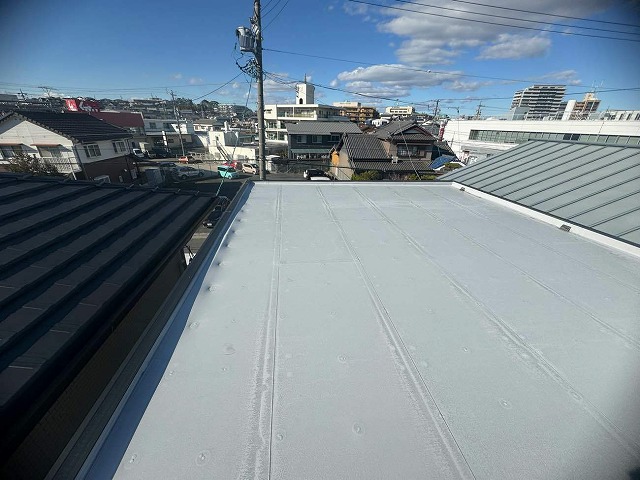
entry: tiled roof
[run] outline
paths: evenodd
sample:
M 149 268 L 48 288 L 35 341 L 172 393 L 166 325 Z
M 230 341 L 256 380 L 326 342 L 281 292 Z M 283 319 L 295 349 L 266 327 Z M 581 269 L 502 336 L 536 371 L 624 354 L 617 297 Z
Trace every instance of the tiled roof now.
M 446 141 L 435 141 L 434 145 L 438 150 L 439 151 L 439 155 L 451 155 L 455 156 L 455 154 L 449 145 Z
M 393 135 L 397 134 L 416 124 L 415 121 L 392 121 L 376 129 L 375 135 L 380 138 L 386 138 Z
M 577 225 L 583 226 L 636 245 L 640 244 L 640 148 L 636 147 L 553 141 L 529 141 L 506 152 L 442 176 L 441 180 L 454 181 L 551 215 Z
M 414 162 L 404 161 L 396 163 L 391 163 L 390 161 L 384 162 L 362 161 L 353 161 L 352 165 L 355 170 L 375 170 L 385 172 L 401 172 L 412 173 L 416 171 L 422 172 L 430 170 L 430 162 L 420 161 L 412 161 Z
M 301 134 L 324 135 L 347 133 L 361 133 L 360 129 L 356 124 L 349 121 L 301 121 L 297 123 L 290 123 L 286 125 L 288 134 Z
M 144 127 L 144 121 L 141 113 L 135 112 L 108 112 L 103 111 L 99 112 L 91 112 L 90 115 L 103 121 L 119 127 L 129 128 L 139 128 Z
M 85 113 L 77 113 L 67 112 L 63 113 L 42 111 L 16 111 L 2 120 L 4 120 L 16 115 L 59 134 L 76 141 L 83 143 L 115 139 L 128 138 L 132 136 L 128 131 L 105 122 Z
M 345 148 L 350 160 L 354 161 L 359 160 L 389 160 L 389 156 L 384 149 L 379 139 L 372 135 L 364 134 L 350 135 L 348 134 L 343 137 L 342 148 Z
M 118 311 L 135 301 L 132 295 L 150 282 L 156 272 L 179 253 L 194 228 L 215 200 L 215 195 L 179 190 L 162 190 L 120 185 L 33 177 L 15 174 L 0 174 L 0 431 L 5 431 L 28 405 L 50 388 L 52 383 L 77 366 L 79 352 L 100 332 L 118 322 Z

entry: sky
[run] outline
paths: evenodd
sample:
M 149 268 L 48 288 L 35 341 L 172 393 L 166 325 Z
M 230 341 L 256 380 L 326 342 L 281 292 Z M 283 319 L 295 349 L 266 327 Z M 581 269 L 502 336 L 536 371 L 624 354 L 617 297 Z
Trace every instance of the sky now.
M 479 107 L 484 116 L 498 116 L 508 111 L 514 91 L 536 84 L 566 84 L 567 98 L 579 100 L 595 87 L 602 109 L 640 109 L 640 0 L 262 0 L 263 52 L 266 103 L 294 103 L 296 83 L 306 79 L 316 86 L 316 102 L 329 104 L 340 101 L 356 101 L 382 109 L 394 105 L 413 105 L 418 112 L 432 113 L 436 105 L 444 115 L 473 114 Z M 247 65 L 254 55 L 240 52 L 235 33 L 237 26 L 250 26 L 254 0 L 196 0 L 186 3 L 162 0 L 46 0 L 0 1 L 0 89 L 1 93 L 70 96 L 101 98 L 170 98 L 171 90 L 179 97 L 245 105 L 256 109 L 256 84 L 238 67 Z

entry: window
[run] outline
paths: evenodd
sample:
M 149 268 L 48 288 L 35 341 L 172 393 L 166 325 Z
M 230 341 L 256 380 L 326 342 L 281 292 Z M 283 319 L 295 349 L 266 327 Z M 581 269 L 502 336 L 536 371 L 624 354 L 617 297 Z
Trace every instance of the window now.
M 417 146 L 413 145 L 398 145 L 397 150 L 397 155 L 398 157 L 402 157 L 417 156 L 418 150 Z
M 22 149 L 20 145 L 2 145 L 4 146 L 0 146 L 0 151 L 2 155 L 2 158 L 9 159 L 7 158 L 12 158 L 16 155 L 14 154 L 22 153 Z
M 298 135 L 298 143 L 303 144 L 307 143 L 307 136 L 305 135 Z
M 38 151 L 41 158 L 49 158 L 56 157 L 58 158 L 62 156 L 59 146 L 37 146 Z
M 166 130 L 172 130 L 172 127 L 170 123 L 165 123 L 167 122 L 163 123 L 163 128 Z
M 115 141 L 114 143 L 113 141 L 113 146 L 116 153 L 122 152 L 126 151 L 126 146 L 124 141 Z
M 88 145 L 85 145 L 84 148 L 86 156 L 89 158 L 100 156 L 101 156 L 101 153 L 98 145 L 96 144 L 92 144 Z
M 339 142 L 340 140 L 340 135 L 332 134 L 331 137 L 331 142 Z
M 320 135 L 313 135 L 312 138 L 312 143 L 316 143 L 317 144 L 322 143 L 322 136 Z
M 152 129 L 157 129 L 157 125 L 156 122 L 150 122 L 149 124 L 149 128 Z

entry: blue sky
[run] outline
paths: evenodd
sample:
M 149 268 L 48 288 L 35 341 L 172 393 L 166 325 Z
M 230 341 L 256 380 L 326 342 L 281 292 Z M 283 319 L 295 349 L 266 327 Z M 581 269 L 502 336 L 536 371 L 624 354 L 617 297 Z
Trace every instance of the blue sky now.
M 618 1 L 596 0 L 477 0 L 415 0 L 405 1 L 383 0 L 263 0 L 265 92 L 267 103 L 294 101 L 294 83 L 307 76 L 316 86 L 316 101 L 323 103 L 352 100 L 379 107 L 414 103 L 418 111 L 431 112 L 437 99 L 444 114 L 473 113 L 481 101 L 483 115 L 498 115 L 507 111 L 514 91 L 536 83 L 567 84 L 567 99 L 579 99 L 595 86 L 604 109 L 640 109 L 640 27 L 623 24 L 640 25 L 640 2 L 636 0 Z M 168 89 L 180 96 L 255 106 L 255 84 L 249 93 L 249 79 L 237 68 L 252 59 L 250 54 L 241 54 L 236 46 L 235 27 L 249 24 L 253 0 L 195 0 L 191 2 L 100 0 L 24 0 L 17 2 L 0 2 L 0 60 L 0 93 L 43 93 L 39 86 L 50 86 L 54 95 L 106 98 L 168 98 Z M 629 41 L 595 38 L 588 35 L 633 39 Z M 530 27 L 519 29 L 494 23 Z M 509 9 L 492 8 L 486 5 L 501 6 Z

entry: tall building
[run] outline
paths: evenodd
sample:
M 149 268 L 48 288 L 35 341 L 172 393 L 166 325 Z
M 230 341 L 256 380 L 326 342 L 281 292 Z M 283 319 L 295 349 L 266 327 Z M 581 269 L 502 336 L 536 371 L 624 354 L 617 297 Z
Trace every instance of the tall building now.
M 379 112 L 374 107 L 364 106 L 358 102 L 334 102 L 333 106 L 340 108 L 340 115 L 347 117 L 353 122 L 360 123 L 364 123 L 369 120 L 369 121 L 374 119 L 379 118 Z
M 581 120 L 588 119 L 592 113 L 596 112 L 600 104 L 600 100 L 596 98 L 594 93 L 587 93 L 582 101 L 568 100 L 562 119 L 565 120 Z
M 542 118 L 555 115 L 561 108 L 562 101 L 566 91 L 566 86 L 562 85 L 535 85 L 515 92 L 512 102 L 511 107 L 513 109 L 524 107 L 529 109 L 526 118 L 530 119 L 535 118 Z

